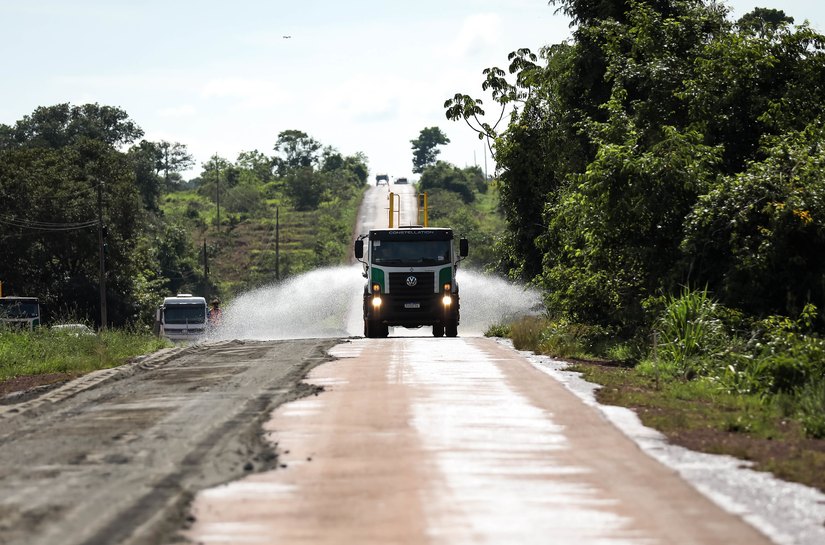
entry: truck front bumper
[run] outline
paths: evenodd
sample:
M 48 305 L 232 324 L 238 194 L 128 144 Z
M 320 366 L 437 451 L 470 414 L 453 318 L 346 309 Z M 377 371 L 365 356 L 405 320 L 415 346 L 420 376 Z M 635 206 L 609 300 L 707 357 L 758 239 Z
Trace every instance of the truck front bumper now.
M 364 316 L 366 320 L 384 324 L 390 326 L 399 326 L 414 327 L 430 325 L 444 325 L 459 322 L 459 299 L 458 294 L 448 294 L 449 302 L 445 301 L 445 294 L 434 294 L 428 297 L 418 297 L 413 300 L 409 297 L 384 294 L 377 296 L 369 294 L 364 296 Z M 380 297 L 380 304 L 374 304 L 375 297 Z

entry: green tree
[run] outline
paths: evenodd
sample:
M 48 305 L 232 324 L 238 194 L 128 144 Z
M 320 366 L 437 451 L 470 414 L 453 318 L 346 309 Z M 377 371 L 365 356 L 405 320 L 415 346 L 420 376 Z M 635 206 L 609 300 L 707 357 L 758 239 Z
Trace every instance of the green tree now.
M 166 141 L 162 141 L 157 144 L 160 152 L 160 158 L 158 164 L 159 171 L 163 173 L 163 177 L 166 189 L 169 190 L 182 181 L 180 173 L 190 168 L 194 165 L 194 158 L 188 151 L 187 146 L 178 142 L 171 143 Z
M 275 166 L 279 176 L 285 176 L 296 169 L 313 168 L 317 167 L 320 161 L 319 152 L 322 148 L 322 144 L 307 134 L 299 130 L 287 130 L 279 133 L 274 149 L 278 154 L 275 158 Z
M 825 84 L 825 38 L 804 25 L 795 28 L 782 12 L 759 10 L 735 24 L 727 19 L 728 8 L 695 0 L 634 0 L 610 3 L 585 0 L 551 0 L 552 4 L 572 18 L 575 28 L 571 42 L 543 48 L 539 59 L 526 50 L 511 53 L 509 70 L 486 68 L 481 88 L 493 97 L 490 104 L 460 93 L 445 102 L 447 118 L 464 121 L 490 142 L 497 163 L 502 205 L 509 228 L 502 258 L 512 274 L 544 285 L 550 310 L 574 319 L 632 328 L 642 320 L 641 301 L 660 292 L 677 293 L 681 284 L 709 285 L 724 295 L 724 301 L 754 313 L 798 312 L 807 297 L 820 297 L 810 278 L 822 278 L 816 260 L 806 259 L 795 249 L 806 241 L 817 249 L 815 172 L 779 161 L 788 155 L 812 165 L 818 163 L 816 127 L 822 122 L 818 97 Z M 783 258 L 801 267 L 802 286 L 790 286 L 790 269 L 779 266 Z M 797 173 L 809 177 L 802 188 L 794 185 Z M 491 104 L 499 112 L 487 121 L 485 109 Z M 766 210 L 766 202 L 780 203 Z
M 411 140 L 413 155 L 413 173 L 422 173 L 426 167 L 434 164 L 440 152 L 437 148 L 441 145 L 445 145 L 450 142 L 449 138 L 437 127 L 428 127 L 421 130 L 418 138 Z
M 439 160 L 436 164 L 428 167 L 424 170 L 418 183 L 419 191 L 430 191 L 436 189 L 441 189 L 458 194 L 464 203 L 472 203 L 475 199 L 475 193 L 480 189 L 487 190 L 481 171 L 476 167 L 461 169 L 449 163 Z
M 236 164 L 238 168 L 251 174 L 262 183 L 267 183 L 273 180 L 273 165 L 274 163 L 272 158 L 257 150 L 240 152 Z
M 724 177 L 696 201 L 685 223 L 685 236 L 682 247 L 691 276 L 708 285 L 723 303 L 759 316 L 775 314 L 797 316 L 808 302 L 825 308 L 825 226 L 825 146 L 825 120 L 817 120 L 802 130 L 767 139 L 761 151 L 765 159 L 750 163 L 743 172 Z
M 106 261 L 108 293 L 108 317 L 113 324 L 122 324 L 136 319 L 140 313 L 136 303 L 136 288 L 142 270 L 154 267 L 136 249 L 145 235 L 147 217 L 135 184 L 133 164 L 126 156 L 102 141 L 80 138 L 77 143 L 62 148 L 48 149 L 23 147 L 0 152 L 0 237 L 3 241 L 5 259 L 0 264 L 0 274 L 11 293 L 39 296 L 53 311 L 71 309 L 74 314 L 99 319 L 98 275 L 97 194 L 101 190 L 103 220 L 106 227 Z
M 158 170 L 162 160 L 162 151 L 156 143 L 142 140 L 139 144 L 132 146 L 127 153 L 133 164 L 136 184 L 141 196 L 145 208 L 154 211 L 159 211 L 159 200 L 164 184 L 163 178 L 158 175 Z
M 763 36 L 783 28 L 786 28 L 794 23 L 794 18 L 786 15 L 783 10 L 756 7 L 750 12 L 746 14 L 737 21 L 737 25 L 744 30 L 750 30 Z
M 31 115 L 25 116 L 12 127 L 7 127 L 0 131 L 4 136 L 0 141 L 4 146 L 21 145 L 32 147 L 61 148 L 76 142 L 82 138 L 100 141 L 112 148 L 131 143 L 143 136 L 143 132 L 137 124 L 130 120 L 126 112 L 117 107 L 103 106 L 96 103 L 75 106 L 65 103 L 46 107 L 38 107 Z

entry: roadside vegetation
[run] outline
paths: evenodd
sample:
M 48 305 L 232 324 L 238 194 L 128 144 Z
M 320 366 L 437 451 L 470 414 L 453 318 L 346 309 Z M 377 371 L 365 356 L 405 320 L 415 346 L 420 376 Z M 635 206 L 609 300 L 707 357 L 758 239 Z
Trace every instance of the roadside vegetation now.
M 205 243 L 209 284 L 204 288 L 215 296 L 227 298 L 254 287 L 280 280 L 320 267 L 347 263 L 351 249 L 352 235 L 360 202 L 367 185 L 368 169 L 366 157 L 361 154 L 345 157 L 330 147 L 325 147 L 304 132 L 291 130 L 280 133 L 275 149 L 278 153 L 271 157 L 256 151 L 241 154 L 234 164 L 217 157 L 205 164 L 201 176 L 166 194 L 160 204 L 164 217 L 179 228 L 192 248 L 202 248 L 196 258 L 190 260 L 190 274 L 203 274 L 203 247 Z M 217 205 L 219 191 L 221 204 L 221 219 L 219 228 Z M 276 244 L 276 223 L 279 239 Z
M 46 328 L 38 328 L 33 331 L 16 331 L 0 328 L 0 396 L 15 391 L 55 383 L 60 383 L 91 371 L 119 366 L 136 356 L 149 353 L 171 346 L 169 342 L 145 332 L 126 329 L 109 330 L 94 334 L 80 334 L 74 331 L 63 331 Z
M 543 290 L 547 315 L 493 328 L 491 334 L 508 334 L 517 346 L 579 361 L 576 368 L 602 385 L 601 400 L 637 408 L 644 420 L 687 446 L 756 460 L 761 468 L 823 488 L 825 445 L 825 315 L 825 208 L 825 123 L 819 98 L 825 79 L 825 37 L 779 10 L 759 8 L 733 22 L 725 5 L 698 0 L 634 1 L 621 4 L 555 0 L 550 1 L 576 24 L 571 41 L 547 46 L 537 53 L 524 48 L 509 54 L 507 69 L 487 68 L 483 85 L 493 100 L 457 93 L 445 103 L 447 118 L 468 123 L 489 143 L 499 169 L 497 177 L 508 233 L 498 255 L 499 271 Z
M 4 295 L 36 296 L 44 307 L 47 325 L 55 316 L 70 316 L 100 325 L 98 226 L 102 223 L 108 299 L 108 326 L 150 328 L 156 306 L 168 295 L 180 292 L 229 298 L 240 290 L 346 259 L 355 213 L 369 172 L 365 155 L 345 156 L 298 130 L 281 131 L 270 155 L 257 151 L 242 152 L 234 163 L 217 156 L 201 166 L 200 176 L 185 181 L 181 174 L 195 166 L 185 144 L 142 140 L 143 132 L 124 110 L 109 106 L 60 104 L 42 107 L 12 125 L 0 125 L 0 234 L 5 258 L 0 264 Z M 283 217 L 280 271 L 275 268 L 275 208 Z
M 451 227 L 458 237 L 466 237 L 470 242 L 471 250 L 462 267 L 491 271 L 496 268 L 496 254 L 493 247 L 498 243 L 505 228 L 503 215 L 500 209 L 500 202 L 497 183 L 491 179 L 486 179 L 480 167 L 467 167 L 463 169 L 441 160 L 422 168 L 422 173 L 417 186 L 418 192 L 427 192 L 429 205 L 429 224 L 435 227 Z
M 369 174 L 365 155 L 346 156 L 297 129 L 280 132 L 270 155 L 257 151 L 242 152 L 234 162 L 215 156 L 201 166 L 200 175 L 185 181 L 182 174 L 195 165 L 184 143 L 144 141 L 142 129 L 122 109 L 98 104 L 43 106 L 11 125 L 0 124 L 0 240 L 3 250 L 0 271 L 3 295 L 36 296 L 41 303 L 43 330 L 27 333 L 2 332 L 6 359 L 0 361 L 0 383 L 20 376 L 39 375 L 46 382 L 54 373 L 72 375 L 124 361 L 135 354 L 158 348 L 149 336 L 157 307 L 166 296 L 184 292 L 225 300 L 246 289 L 281 280 L 314 268 L 347 262 L 356 214 Z M 94 338 L 58 337 L 47 328 L 60 318 L 109 330 Z M 100 254 L 105 262 L 108 324 L 100 324 Z M 276 223 L 280 223 L 280 236 L 276 242 Z

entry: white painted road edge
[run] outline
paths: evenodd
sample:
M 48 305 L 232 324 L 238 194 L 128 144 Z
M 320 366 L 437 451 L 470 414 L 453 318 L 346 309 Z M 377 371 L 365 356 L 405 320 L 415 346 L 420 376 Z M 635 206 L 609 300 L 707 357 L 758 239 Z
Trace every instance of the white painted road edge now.
M 729 456 L 705 454 L 670 444 L 662 434 L 655 430 L 644 426 L 634 411 L 621 407 L 601 405 L 595 400 L 595 392 L 600 386 L 583 380 L 581 374 L 565 370 L 569 364 L 563 361 L 529 352 L 519 351 L 536 368 L 558 380 L 585 403 L 595 407 L 610 421 L 651 457 L 674 470 L 699 491 L 726 511 L 738 515 L 779 545 L 825 545 L 825 494 L 813 488 L 780 480 L 769 473 L 749 469 L 750 463 Z M 515 350 L 509 340 L 497 339 L 498 342 Z

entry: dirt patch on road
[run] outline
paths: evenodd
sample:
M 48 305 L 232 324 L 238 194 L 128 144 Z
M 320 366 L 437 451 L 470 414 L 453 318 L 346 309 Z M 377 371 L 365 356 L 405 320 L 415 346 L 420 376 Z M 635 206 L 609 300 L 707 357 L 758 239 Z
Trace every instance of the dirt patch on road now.
M 279 404 L 316 391 L 300 382 L 310 369 L 329 358 L 326 351 L 339 340 L 306 340 L 286 341 L 233 341 L 193 347 L 171 357 L 83 376 L 65 385 L 68 390 L 51 387 L 64 383 L 71 376 L 35 376 L 9 382 L 6 411 L 0 414 L 0 490 L 0 542 L 11 545 L 104 545 L 110 543 L 145 545 L 168 542 L 182 525 L 189 500 L 197 490 L 239 478 L 248 473 L 277 467 L 277 453 L 263 437 L 262 423 Z
M 8 394 L 36 389 L 41 392 L 43 388 L 56 387 L 65 383 L 77 377 L 79 375 L 66 373 L 51 373 L 45 374 L 16 377 L 8 380 L 0 381 L 0 403 L 2 403 L 2 398 Z

